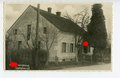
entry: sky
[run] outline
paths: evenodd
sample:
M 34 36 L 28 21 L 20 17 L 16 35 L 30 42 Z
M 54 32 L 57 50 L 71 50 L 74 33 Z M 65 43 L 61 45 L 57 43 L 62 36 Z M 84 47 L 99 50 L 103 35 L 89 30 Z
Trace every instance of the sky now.
M 63 14 L 61 15 L 65 15 L 66 11 L 69 15 L 73 16 L 74 14 L 83 10 L 86 8 L 87 8 L 90 15 L 91 17 L 91 10 L 93 3 L 88 3 L 90 4 L 86 3 L 87 4 L 83 3 L 85 4 L 40 4 L 40 9 L 46 10 L 47 12 L 47 8 L 50 7 L 52 8 L 52 13 L 54 13 L 54 14 L 58 11 L 59 11 Z M 35 6 L 36 8 L 37 4 L 4 4 L 4 19 L 5 17 L 4 22 L 5 31 L 7 31 L 13 24 L 16 20 L 23 12 L 29 5 Z M 112 32 L 112 4 L 110 3 L 102 3 L 103 7 L 102 7 L 105 18 L 105 21 L 107 32 L 110 33 Z

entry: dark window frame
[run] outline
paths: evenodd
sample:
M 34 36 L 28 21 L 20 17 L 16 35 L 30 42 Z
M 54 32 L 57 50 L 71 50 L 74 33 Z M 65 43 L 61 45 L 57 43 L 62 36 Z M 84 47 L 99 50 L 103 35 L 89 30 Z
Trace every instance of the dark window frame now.
M 67 52 L 67 45 L 64 41 L 62 44 L 62 52 L 65 53 Z
M 46 34 L 47 34 L 47 27 L 43 27 L 43 33 Z

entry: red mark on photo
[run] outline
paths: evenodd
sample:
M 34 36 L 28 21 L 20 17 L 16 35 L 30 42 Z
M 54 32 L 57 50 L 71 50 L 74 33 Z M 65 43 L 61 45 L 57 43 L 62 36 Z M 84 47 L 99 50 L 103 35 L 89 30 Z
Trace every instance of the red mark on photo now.
M 88 41 L 84 41 L 83 44 L 83 46 L 87 47 L 89 45 Z
M 17 68 L 18 66 L 17 62 L 10 62 L 9 66 L 12 68 Z

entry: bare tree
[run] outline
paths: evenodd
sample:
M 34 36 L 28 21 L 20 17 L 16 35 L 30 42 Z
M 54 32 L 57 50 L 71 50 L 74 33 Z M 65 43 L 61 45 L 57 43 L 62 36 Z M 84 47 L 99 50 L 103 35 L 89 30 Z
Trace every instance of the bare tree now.
M 50 51 L 53 46 L 57 41 L 55 40 L 58 40 L 58 36 L 60 36 L 61 35 L 59 30 L 58 29 L 54 27 L 49 26 L 45 28 L 47 28 L 47 29 L 45 33 L 42 32 L 44 31 L 43 28 L 40 27 L 39 29 L 38 36 L 38 41 L 39 41 L 42 43 L 40 44 L 44 46 L 40 47 L 42 48 L 40 49 L 45 48 L 47 52 L 47 56 L 46 65 L 48 65 L 49 55 Z M 19 29 L 19 31 L 21 35 L 21 36 L 24 40 L 26 45 L 27 45 L 28 49 L 33 50 L 35 47 L 35 43 L 36 45 L 35 40 L 35 34 L 34 30 L 30 32 L 32 33 L 29 35 L 31 35 L 30 39 L 31 38 L 32 47 L 31 45 L 28 41 L 26 37 L 27 37 L 25 33 L 21 32 L 25 30 L 21 29 Z M 62 39 L 62 38 L 63 37 L 59 38 Z
M 42 34 L 40 31 L 39 36 L 39 40 L 40 38 L 41 42 L 42 40 L 45 45 L 45 47 L 47 51 L 47 58 L 46 65 L 48 65 L 49 61 L 48 63 L 49 59 L 49 54 L 51 49 L 57 41 L 59 36 L 61 35 L 59 30 L 53 27 L 49 27 L 51 28 L 47 27 L 47 29 L 46 33 Z M 61 36 L 60 40 L 62 38 Z
M 66 14 L 62 17 L 64 17 L 72 21 L 77 24 L 81 27 L 86 30 L 86 28 L 90 21 L 90 17 L 88 11 L 89 10 L 85 8 L 85 9 L 77 13 L 72 16 L 70 15 L 66 12 Z

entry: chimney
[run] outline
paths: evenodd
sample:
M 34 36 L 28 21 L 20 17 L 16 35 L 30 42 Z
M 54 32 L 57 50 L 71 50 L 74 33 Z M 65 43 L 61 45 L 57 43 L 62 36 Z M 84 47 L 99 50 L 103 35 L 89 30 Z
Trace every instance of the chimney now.
M 61 16 L 61 12 L 56 12 L 57 17 L 58 16 Z
M 48 7 L 48 12 L 51 13 L 52 8 L 50 7 Z

